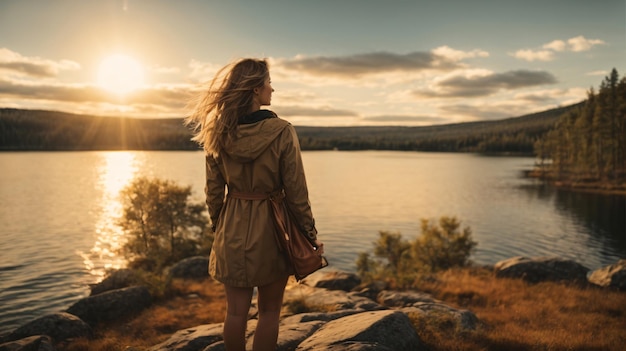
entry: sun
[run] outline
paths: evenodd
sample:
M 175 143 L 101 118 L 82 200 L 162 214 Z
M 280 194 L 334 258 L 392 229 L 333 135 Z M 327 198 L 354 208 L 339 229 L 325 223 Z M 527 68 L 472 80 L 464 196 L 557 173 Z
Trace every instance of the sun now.
M 101 88 L 120 95 L 125 95 L 140 88 L 144 82 L 143 66 L 137 61 L 131 57 L 121 54 L 114 54 L 103 59 L 98 68 L 97 83 Z

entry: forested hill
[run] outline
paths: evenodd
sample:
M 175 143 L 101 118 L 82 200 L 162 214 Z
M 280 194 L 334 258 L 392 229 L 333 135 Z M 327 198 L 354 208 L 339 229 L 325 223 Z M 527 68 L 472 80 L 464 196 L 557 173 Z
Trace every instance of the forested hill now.
M 560 115 L 581 106 L 578 104 L 510 119 L 420 127 L 296 127 L 304 150 L 395 150 L 511 153 L 532 154 L 534 142 L 552 128 Z M 89 116 L 54 111 L 26 110 L 3 108 L 0 112 L 0 151 L 17 150 L 197 150 L 198 146 L 190 141 L 190 132 L 182 123 L 182 119 L 143 119 Z

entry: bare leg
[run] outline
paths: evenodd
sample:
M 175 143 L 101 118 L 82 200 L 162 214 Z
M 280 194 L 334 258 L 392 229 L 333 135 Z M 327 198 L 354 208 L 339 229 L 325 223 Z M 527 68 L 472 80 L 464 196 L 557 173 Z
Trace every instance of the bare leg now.
M 248 288 L 232 287 L 225 285 L 225 289 L 227 302 L 227 315 L 224 324 L 224 342 L 226 350 L 231 351 L 245 351 L 245 343 L 246 345 L 245 335 L 249 310 L 251 303 L 253 288 Z
M 288 277 L 285 277 L 267 285 L 258 287 L 258 309 L 259 315 L 256 330 L 254 335 L 253 348 L 254 351 L 274 351 L 276 348 L 278 333 L 278 325 L 284 292 Z

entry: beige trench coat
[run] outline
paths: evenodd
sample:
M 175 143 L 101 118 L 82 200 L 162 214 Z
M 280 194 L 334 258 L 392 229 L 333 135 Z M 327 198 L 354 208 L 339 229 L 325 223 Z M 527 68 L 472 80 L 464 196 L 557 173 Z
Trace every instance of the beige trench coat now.
M 239 192 L 270 193 L 279 189 L 284 189 L 287 203 L 304 232 L 312 239 L 316 238 L 317 233 L 310 205 L 298 138 L 292 125 L 269 111 L 261 110 L 274 116 L 251 124 L 242 124 L 238 126 L 237 137 L 226 144 L 218 157 L 206 156 L 206 199 L 211 220 L 215 229 L 215 237 L 209 260 L 209 272 L 212 277 L 228 286 L 243 287 L 263 286 L 291 273 L 278 249 L 268 200 L 250 200 L 227 197 L 228 190 Z

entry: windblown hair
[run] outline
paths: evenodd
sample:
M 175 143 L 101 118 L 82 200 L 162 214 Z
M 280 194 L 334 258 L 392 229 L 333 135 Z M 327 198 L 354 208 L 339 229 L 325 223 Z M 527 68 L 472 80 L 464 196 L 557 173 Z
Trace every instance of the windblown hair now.
M 269 68 L 266 60 L 248 59 L 243 59 L 228 65 L 219 70 L 206 91 L 196 98 L 195 107 L 190 115 L 185 119 L 185 123 L 192 126 L 195 133 L 192 139 L 202 145 L 207 154 L 218 155 L 227 139 L 235 137 L 239 117 L 244 116 L 250 113 L 253 105 L 254 88 L 262 87 L 269 74 Z

